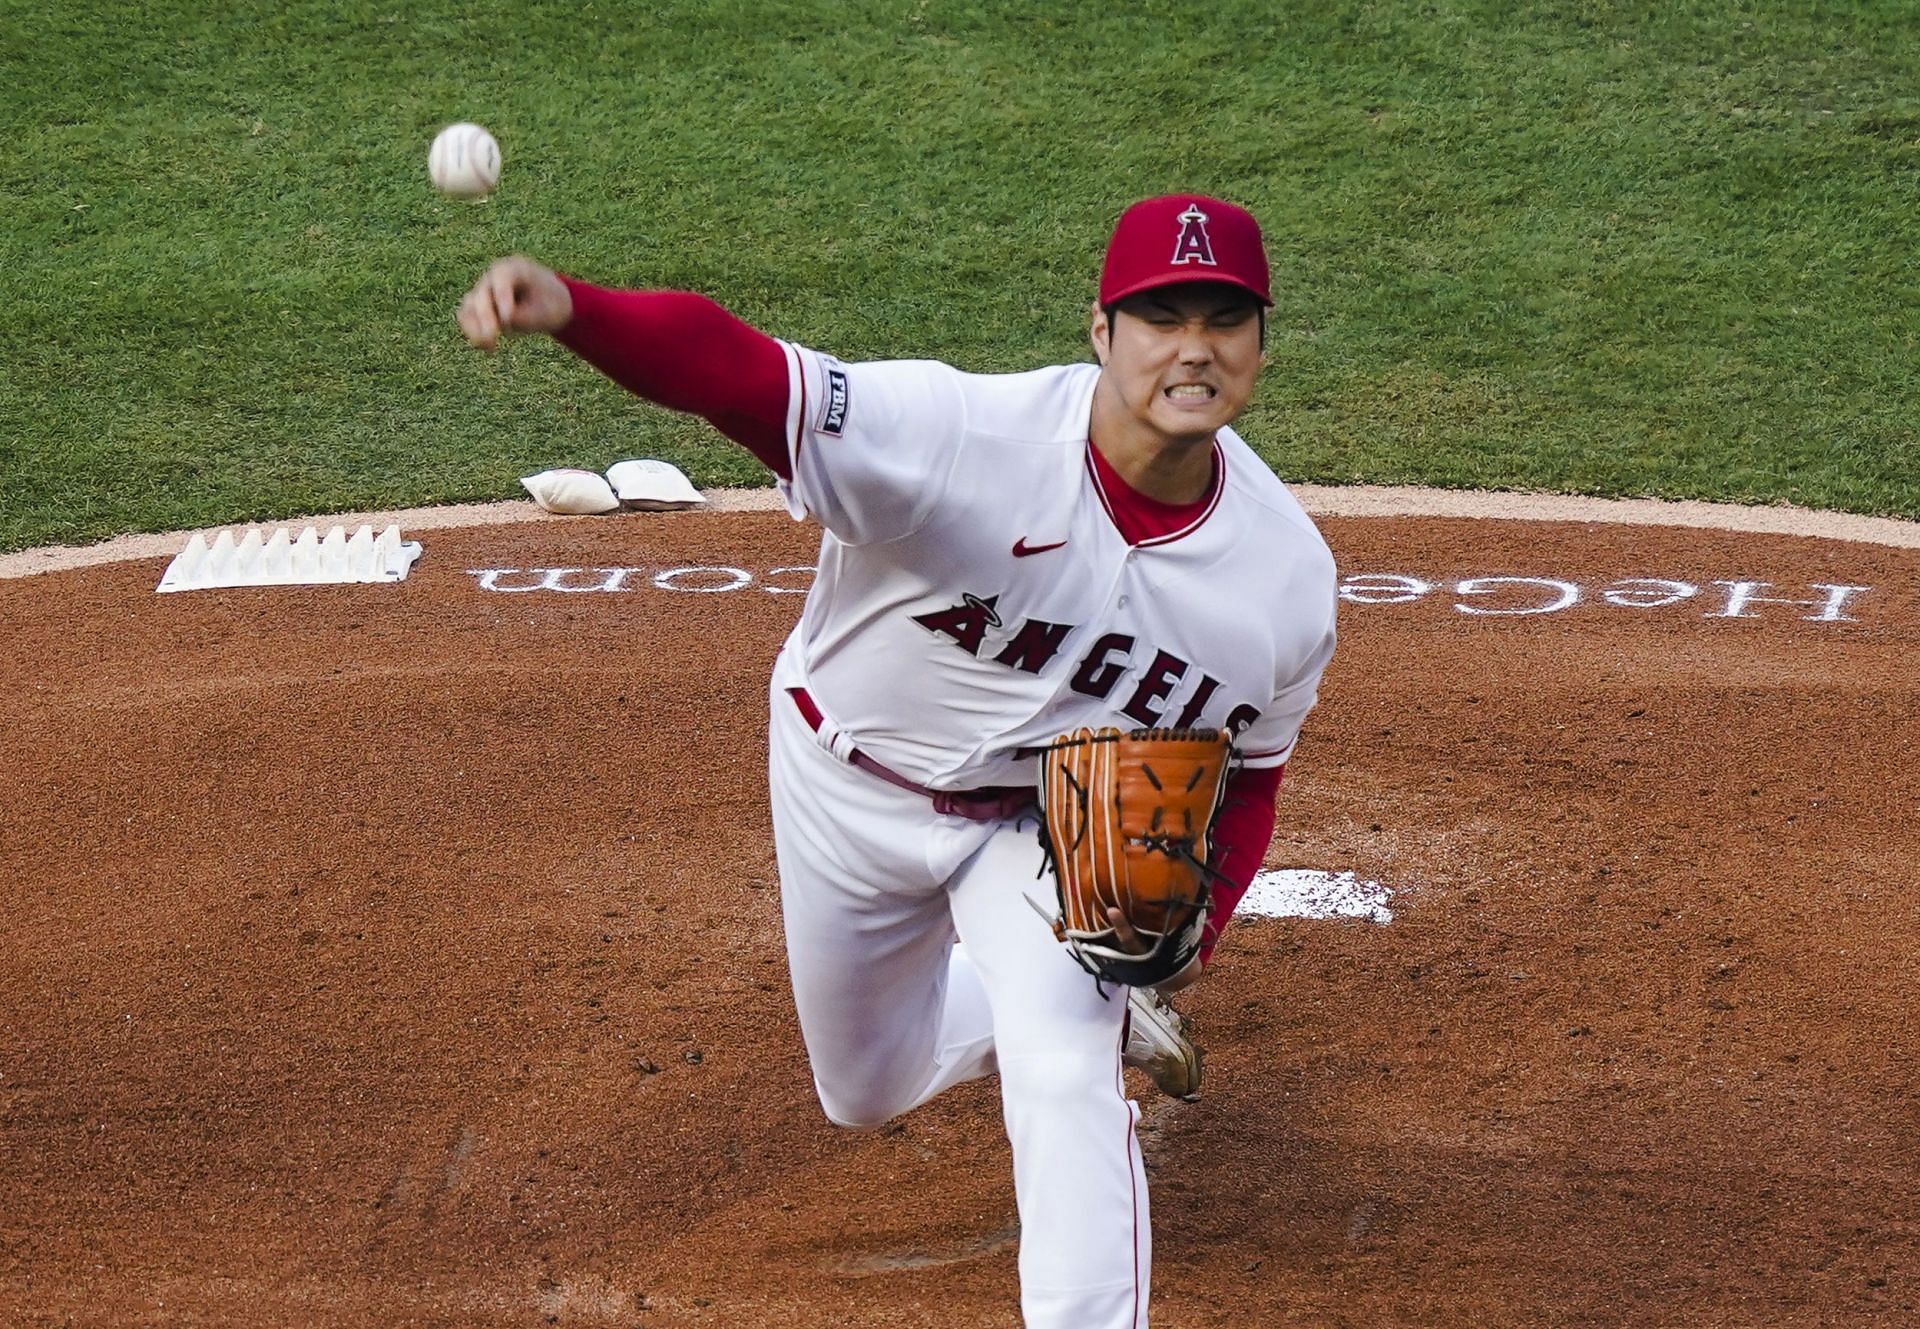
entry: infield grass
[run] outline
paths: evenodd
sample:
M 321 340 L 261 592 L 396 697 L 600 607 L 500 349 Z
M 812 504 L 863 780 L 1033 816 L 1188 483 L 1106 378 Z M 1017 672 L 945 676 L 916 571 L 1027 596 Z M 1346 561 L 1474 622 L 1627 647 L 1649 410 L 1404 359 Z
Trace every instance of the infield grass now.
M 702 289 L 765 329 L 851 358 L 929 356 L 988 371 L 1085 357 L 1084 318 L 1107 226 L 1134 196 L 1198 187 L 1246 202 L 1266 223 L 1278 281 L 1268 376 L 1242 429 L 1285 477 L 1793 503 L 1920 518 L 1920 266 L 1920 15 L 1912 3 L 1432 5 L 769 3 L 84 4 L 47 7 L 0 1 L 0 257 L 9 280 L 0 332 L 0 549 L 293 514 L 520 495 L 516 477 L 540 468 L 661 455 L 705 482 L 757 482 L 765 473 L 702 426 L 638 404 L 551 345 L 525 342 L 490 360 L 457 341 L 451 307 L 491 256 L 520 250 L 595 281 Z M 487 123 L 506 153 L 503 187 L 485 204 L 439 199 L 423 178 L 429 138 L 454 118 Z

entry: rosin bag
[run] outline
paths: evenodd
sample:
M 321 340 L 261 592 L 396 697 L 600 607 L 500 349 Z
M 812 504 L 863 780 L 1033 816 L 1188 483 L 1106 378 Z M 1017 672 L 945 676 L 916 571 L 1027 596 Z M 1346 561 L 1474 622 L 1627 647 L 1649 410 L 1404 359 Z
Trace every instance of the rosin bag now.
M 621 505 L 629 509 L 648 511 L 670 511 L 703 507 L 706 501 L 684 473 L 668 462 L 654 459 L 632 459 L 616 463 L 608 469 L 607 476 Z
M 535 503 L 548 512 L 572 515 L 607 513 L 619 509 L 621 504 L 606 478 L 594 472 L 576 468 L 556 468 L 523 478 L 519 481 L 527 490 Z

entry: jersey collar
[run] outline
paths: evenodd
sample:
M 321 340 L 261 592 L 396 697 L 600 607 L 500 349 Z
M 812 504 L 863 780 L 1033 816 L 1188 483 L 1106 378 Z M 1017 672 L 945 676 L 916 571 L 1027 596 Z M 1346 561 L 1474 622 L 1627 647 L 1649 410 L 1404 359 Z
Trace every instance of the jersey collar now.
M 1132 488 L 1088 440 L 1085 447 L 1084 463 L 1098 497 L 1112 525 L 1132 547 L 1143 548 L 1170 544 L 1195 532 L 1215 512 L 1225 488 L 1226 459 L 1217 438 L 1213 442 L 1213 481 L 1206 496 L 1192 504 L 1174 505 L 1156 501 Z M 1143 539 L 1131 539 L 1128 532 L 1145 532 Z

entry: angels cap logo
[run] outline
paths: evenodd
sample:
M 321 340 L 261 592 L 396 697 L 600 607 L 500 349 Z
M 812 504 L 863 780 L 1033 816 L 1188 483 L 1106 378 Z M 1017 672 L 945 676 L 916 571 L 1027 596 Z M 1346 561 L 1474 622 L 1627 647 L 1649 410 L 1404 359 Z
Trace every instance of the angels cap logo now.
M 1206 229 L 1208 217 L 1197 205 L 1191 204 L 1175 218 L 1181 225 L 1171 262 L 1175 264 L 1197 263 L 1209 266 L 1217 266 L 1210 237 Z

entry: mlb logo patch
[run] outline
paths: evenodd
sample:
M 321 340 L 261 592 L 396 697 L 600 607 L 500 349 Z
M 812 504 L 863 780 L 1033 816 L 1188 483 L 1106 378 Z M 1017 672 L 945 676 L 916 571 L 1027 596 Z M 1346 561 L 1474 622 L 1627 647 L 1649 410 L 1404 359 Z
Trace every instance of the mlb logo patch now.
M 828 369 L 827 375 L 826 393 L 818 432 L 837 436 L 843 432 L 849 406 L 849 382 L 846 373 L 838 369 Z

